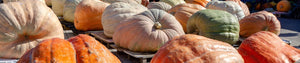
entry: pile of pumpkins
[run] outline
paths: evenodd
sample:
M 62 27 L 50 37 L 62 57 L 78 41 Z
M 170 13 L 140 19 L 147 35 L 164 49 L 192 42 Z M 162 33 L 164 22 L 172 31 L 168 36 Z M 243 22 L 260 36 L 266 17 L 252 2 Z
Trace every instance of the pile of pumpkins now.
M 48 0 L 43 1 L 39 0 L 19 0 L 21 1 L 1 4 L 0 7 L 0 58 L 20 58 L 19 63 L 43 62 L 74 63 L 78 62 L 89 63 L 120 63 L 120 60 L 110 52 L 109 52 L 107 48 L 90 36 L 81 34 L 64 41 L 63 29 L 57 16 L 63 16 L 67 22 L 69 17 L 71 22 L 73 22 L 77 30 L 85 31 L 96 30 L 103 30 L 106 36 L 113 39 L 114 43 L 119 47 L 126 48 L 132 51 L 141 52 L 156 52 L 155 56 L 152 58 L 151 63 L 181 63 L 186 62 L 201 63 L 205 62 L 212 63 L 281 63 L 290 63 L 295 62 L 300 59 L 299 50 L 283 42 L 278 36 L 280 32 L 280 23 L 276 17 L 271 13 L 264 11 L 249 14 L 248 6 L 239 0 L 214 1 L 204 0 L 161 0 L 158 2 L 150 2 L 147 0 L 86 0 L 79 1 L 75 0 L 52 0 L 52 10 L 46 5 L 50 5 Z M 236 44 L 239 38 L 246 38 L 239 47 L 240 48 L 236 49 L 231 45 Z M 68 12 L 66 9 L 73 10 Z M 55 7 L 60 7 L 55 9 Z

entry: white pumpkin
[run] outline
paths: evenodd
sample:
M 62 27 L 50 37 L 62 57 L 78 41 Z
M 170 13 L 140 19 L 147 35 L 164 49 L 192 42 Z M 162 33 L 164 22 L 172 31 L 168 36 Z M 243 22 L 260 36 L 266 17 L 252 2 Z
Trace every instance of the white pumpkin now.
M 66 0 L 65 4 L 64 5 L 63 12 L 63 16 L 64 20 L 70 22 L 74 22 L 74 15 L 76 8 L 76 6 L 83 0 Z
M 244 13 L 241 7 L 236 3 L 232 1 L 213 1 L 209 2 L 206 6 L 207 9 L 221 10 L 226 11 L 230 13 L 236 17 L 239 19 L 237 20 L 240 20 L 245 17 Z
M 57 16 L 63 16 L 64 4 L 66 0 L 51 0 L 52 2 L 51 1 L 52 5 L 52 9 Z
M 147 7 L 147 8 L 152 9 L 158 9 L 162 10 L 167 11 L 172 8 L 172 6 L 164 2 L 152 2 L 148 4 Z
M 160 2 L 164 2 L 170 4 L 172 7 L 182 3 L 187 3 L 183 0 L 160 0 Z

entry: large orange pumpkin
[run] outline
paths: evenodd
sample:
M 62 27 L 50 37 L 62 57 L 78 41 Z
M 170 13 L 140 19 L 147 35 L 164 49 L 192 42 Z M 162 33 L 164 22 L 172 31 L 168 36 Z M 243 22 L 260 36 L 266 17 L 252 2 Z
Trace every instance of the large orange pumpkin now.
M 0 57 L 5 58 L 19 58 L 28 50 L 35 47 L 39 42 L 45 39 L 54 38 L 59 38 L 63 39 L 64 37 L 63 30 L 61 25 L 58 19 L 52 10 L 43 3 L 39 1 L 31 0 L 24 0 L 17 2 L 5 3 L 0 5 L 0 53 Z
M 257 32 L 262 31 L 269 31 L 275 33 L 277 35 L 279 35 L 281 27 L 280 22 L 277 18 L 277 17 L 273 15 L 273 14 L 266 11 L 261 11 L 259 12 L 253 13 L 245 17 L 241 20 L 239 21 L 240 25 L 240 36 L 245 38 Z
M 251 35 L 251 36 L 244 40 L 238 49 L 238 51 L 244 59 L 245 63 L 294 63 L 298 60 L 300 59 L 300 50 L 293 47 L 287 44 L 281 40 L 278 36 L 271 32 L 266 31 L 262 31 Z
M 288 12 L 291 8 L 291 6 L 290 2 L 286 0 L 281 0 L 283 1 L 278 2 L 277 7 L 276 7 L 278 11 L 284 12 Z
M 182 36 L 176 37 L 169 41 L 163 46 L 159 49 L 159 50 L 154 56 L 151 61 L 151 63 L 243 63 L 244 61 L 243 59 L 236 49 L 229 44 L 227 43 L 211 39 L 201 36 L 191 34 L 187 34 Z
M 75 28 L 78 30 L 84 31 L 93 30 L 101 30 L 103 29 L 101 21 L 102 17 L 102 13 L 103 13 L 105 9 L 109 4 L 98 0 L 84 0 L 78 4 L 76 8 L 74 22 Z
M 201 5 L 201 6 L 205 7 L 208 2 L 210 2 L 210 0 L 185 0 L 186 3 L 189 3 Z
M 115 56 L 103 45 L 93 38 L 87 35 L 81 34 L 79 35 L 71 38 L 67 41 L 62 39 L 57 39 L 57 38 L 45 40 L 42 42 L 35 48 L 29 51 L 19 59 L 18 63 L 39 63 L 39 62 L 43 63 L 47 62 L 48 63 L 77 63 L 75 62 L 82 63 L 120 63 L 120 60 Z
M 225 0 L 228 1 L 233 1 L 239 4 L 242 9 L 243 9 L 245 17 L 246 16 L 250 15 L 250 12 L 248 6 L 246 4 L 239 0 Z
M 186 29 L 188 19 L 192 16 L 192 14 L 196 13 L 198 11 L 206 9 L 206 8 L 200 5 L 194 4 L 185 3 L 177 5 L 169 10 L 168 13 L 173 14 L 178 21 L 179 21 L 182 26 L 184 31 L 187 32 L 187 27 Z

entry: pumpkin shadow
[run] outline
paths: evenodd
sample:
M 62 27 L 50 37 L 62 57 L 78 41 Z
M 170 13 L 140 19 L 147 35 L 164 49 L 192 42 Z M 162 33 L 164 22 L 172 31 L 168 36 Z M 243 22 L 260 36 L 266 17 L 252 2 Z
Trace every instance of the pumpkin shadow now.
M 298 33 L 282 33 L 278 36 L 283 37 L 289 37 L 294 36 L 298 36 Z

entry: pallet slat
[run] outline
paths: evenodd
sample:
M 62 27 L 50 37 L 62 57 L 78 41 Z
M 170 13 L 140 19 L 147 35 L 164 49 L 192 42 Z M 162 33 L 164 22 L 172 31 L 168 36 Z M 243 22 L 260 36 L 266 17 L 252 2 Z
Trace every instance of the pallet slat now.
M 129 55 L 130 56 L 134 57 L 135 58 L 139 58 L 140 59 L 140 63 L 147 63 L 147 59 L 151 58 L 155 55 L 154 51 L 153 53 L 147 53 L 137 52 L 131 51 L 127 49 L 119 47 L 115 45 L 109 45 L 112 47 L 118 50 L 119 51 L 123 52 Z

